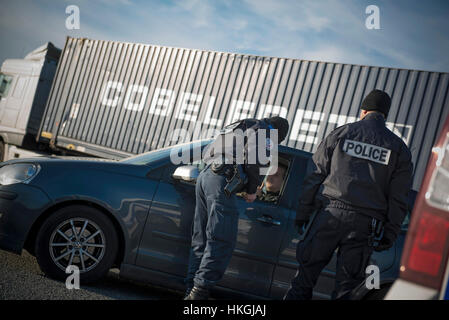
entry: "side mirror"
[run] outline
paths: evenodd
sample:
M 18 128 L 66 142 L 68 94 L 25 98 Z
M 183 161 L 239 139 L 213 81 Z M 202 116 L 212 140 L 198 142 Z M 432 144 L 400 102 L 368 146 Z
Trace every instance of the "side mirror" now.
M 176 169 L 172 176 L 174 179 L 179 180 L 190 182 L 195 182 L 199 174 L 199 169 L 195 166 L 189 165 L 185 165 L 177 168 Z

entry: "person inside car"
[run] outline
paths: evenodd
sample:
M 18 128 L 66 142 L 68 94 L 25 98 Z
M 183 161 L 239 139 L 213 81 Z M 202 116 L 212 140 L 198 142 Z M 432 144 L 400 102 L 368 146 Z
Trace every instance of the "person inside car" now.
M 263 183 L 258 187 L 257 194 L 257 199 L 262 201 L 271 202 L 277 202 L 284 181 L 285 175 L 287 171 L 287 164 L 280 161 L 277 167 L 277 170 L 273 173 L 270 172 Z

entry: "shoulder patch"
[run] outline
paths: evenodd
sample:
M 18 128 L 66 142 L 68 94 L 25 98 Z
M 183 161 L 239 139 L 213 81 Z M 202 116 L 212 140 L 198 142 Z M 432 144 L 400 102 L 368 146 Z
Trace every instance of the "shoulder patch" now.
M 273 144 L 271 139 L 270 138 L 266 138 L 266 150 L 271 150 L 273 148 Z
M 390 156 L 392 150 L 381 147 L 357 141 L 346 139 L 343 146 L 343 151 L 350 156 L 368 160 L 385 165 L 388 165 Z

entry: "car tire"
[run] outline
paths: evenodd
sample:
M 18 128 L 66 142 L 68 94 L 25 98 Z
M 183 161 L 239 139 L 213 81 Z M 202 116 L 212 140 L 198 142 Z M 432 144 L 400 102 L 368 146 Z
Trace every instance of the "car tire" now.
M 38 232 L 35 245 L 35 250 L 37 261 L 42 271 L 49 277 L 58 280 L 65 280 L 73 271 L 66 274 L 66 268 L 70 265 L 78 266 L 80 273 L 80 282 L 87 283 L 96 281 L 104 277 L 115 261 L 118 250 L 118 236 L 113 224 L 105 214 L 94 208 L 82 205 L 73 205 L 58 210 L 51 214 L 43 223 Z

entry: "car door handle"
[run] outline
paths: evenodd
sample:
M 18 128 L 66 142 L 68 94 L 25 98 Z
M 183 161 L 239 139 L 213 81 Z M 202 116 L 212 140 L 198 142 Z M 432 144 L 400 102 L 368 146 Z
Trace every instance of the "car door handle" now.
M 282 225 L 281 224 L 281 222 L 277 220 L 274 220 L 271 216 L 267 215 L 263 215 L 263 216 L 257 218 L 257 220 L 261 222 L 270 224 L 278 226 Z

